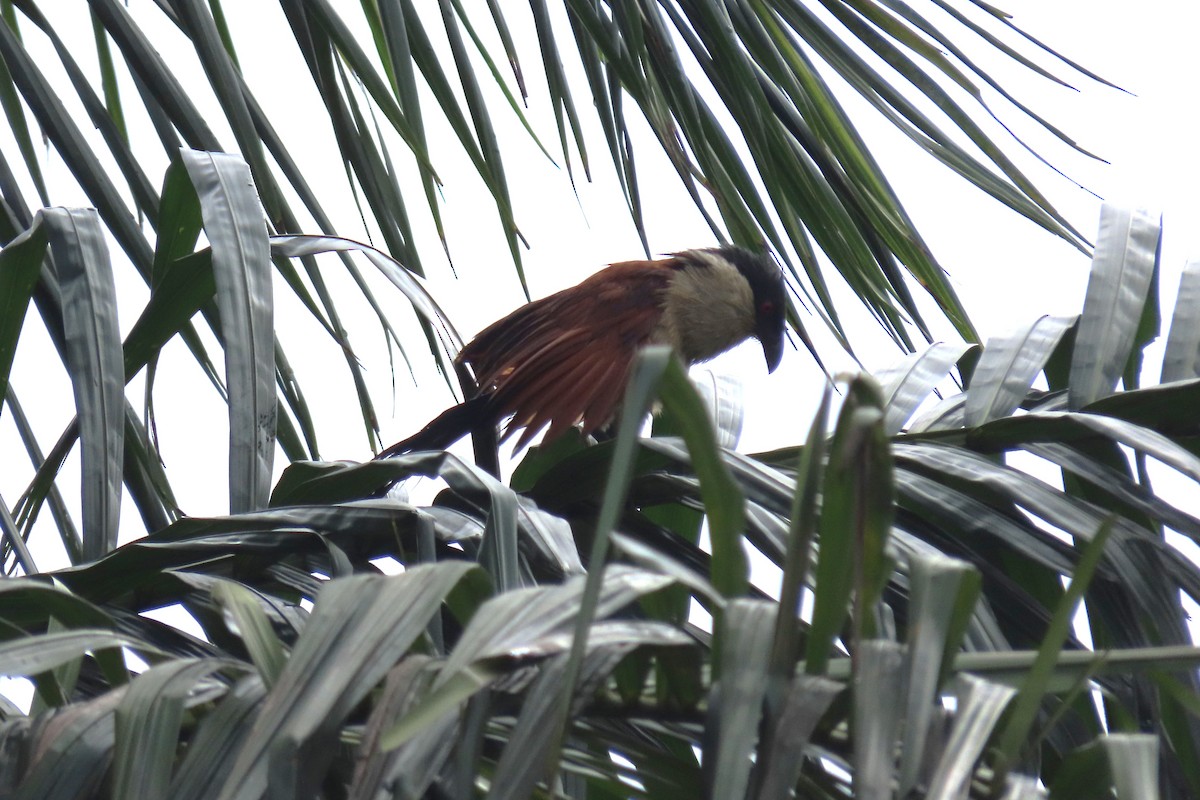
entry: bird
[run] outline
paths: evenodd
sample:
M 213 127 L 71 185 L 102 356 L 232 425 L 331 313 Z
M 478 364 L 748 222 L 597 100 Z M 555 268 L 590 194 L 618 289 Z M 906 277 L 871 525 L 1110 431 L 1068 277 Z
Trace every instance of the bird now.
M 783 271 L 767 253 L 730 245 L 673 252 L 662 258 L 614 262 L 576 285 L 526 304 L 485 328 L 458 353 L 456 367 L 470 366 L 478 388 L 475 395 L 442 413 L 418 433 L 381 451 L 377 459 L 425 450 L 442 450 L 482 425 L 495 426 L 508 419 L 501 442 L 521 430 L 517 451 L 545 428 L 542 444 L 549 444 L 577 424 L 586 436 L 606 428 L 615 420 L 638 349 L 649 344 L 669 345 L 687 366 L 706 361 L 751 337 L 760 341 L 769 373 L 781 362 L 785 331 L 786 295 Z

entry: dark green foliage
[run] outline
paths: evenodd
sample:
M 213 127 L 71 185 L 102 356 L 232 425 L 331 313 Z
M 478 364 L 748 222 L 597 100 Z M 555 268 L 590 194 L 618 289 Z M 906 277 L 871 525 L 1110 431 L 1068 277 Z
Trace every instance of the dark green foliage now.
M 805 444 L 751 456 L 718 447 L 729 415 L 707 407 L 668 352 L 643 353 L 618 438 L 600 444 L 575 438 L 529 452 L 508 485 L 447 452 L 359 463 L 318 461 L 317 424 L 288 362 L 298 343 L 274 334 L 273 268 L 322 334 L 340 346 L 371 446 L 379 434 L 361 366 L 315 256 L 334 252 L 392 345 L 411 347 L 363 278 L 365 262 L 399 289 L 446 380 L 461 340 L 423 284 L 412 198 L 421 195 L 439 236 L 445 236 L 427 122 L 436 111 L 488 192 L 521 280 L 520 233 L 489 104 L 492 90 L 525 122 L 484 40 L 494 31 L 524 95 L 527 78 L 499 3 L 488 3 L 490 22 L 447 0 L 436 17 L 410 0 L 361 4 L 374 49 L 368 54 L 331 2 L 283 0 L 282 13 L 314 86 L 364 218 L 389 253 L 341 238 L 245 79 L 220 4 L 173 0 L 155 8 L 194 51 L 222 120 L 210 127 L 195 87 L 182 85 L 125 3 L 93 0 L 102 99 L 34 0 L 0 1 L 0 102 L 39 200 L 30 204 L 6 161 L 0 175 L 0 390 L 37 472 L 17 503 L 0 502 L 0 674 L 28 677 L 35 692 L 28 711 L 0 695 L 0 795 L 19 797 L 671 798 L 1034 797 L 1138 797 L 1200 797 L 1200 698 L 1186 604 L 1200 598 L 1200 569 L 1167 542 L 1169 532 L 1200 540 L 1200 521 L 1186 503 L 1150 484 L 1151 461 L 1175 470 L 1193 497 L 1200 474 L 1194 415 L 1200 382 L 1192 354 L 1200 305 L 1190 269 L 1171 324 L 1164 384 L 1139 388 L 1134 376 L 1159 325 L 1156 220 L 1106 208 L 1087 302 L 1079 319 L 1044 318 L 985 346 L 933 345 L 879 378 L 853 377 L 823 403 Z M 893 2 L 848 2 L 674 3 L 533 3 L 533 21 L 565 162 L 590 170 L 580 110 L 594 106 L 631 215 L 646 241 L 628 114 L 634 103 L 717 237 L 773 244 L 839 340 L 849 342 L 826 284 L 831 264 L 899 343 L 927 333 L 906 281 L 914 277 L 967 342 L 976 338 L 969 319 L 822 76 L 831 69 L 943 163 L 1027 217 L 1079 245 L 1081 240 L 933 75 L 975 94 L 992 80 L 913 7 Z M 160 463 L 152 395 L 158 359 L 178 334 L 229 414 L 229 517 L 184 517 Z M 44 455 L 8 379 L 32 304 L 72 382 L 77 417 Z M 52 203 L 25 107 L 96 211 L 31 210 Z M 983 154 L 973 156 L 862 59 L 862 45 L 884 60 Z M 45 36 L 88 120 L 77 120 L 23 40 L 29 29 Z M 77 438 L 82 442 L 82 532 L 77 531 L 55 482 Z M 170 165 L 158 196 L 129 127 L 144 115 Z M 121 339 L 113 273 L 124 268 L 150 292 Z M 437 476 L 446 486 L 431 502 L 412 504 L 391 491 L 412 476 Z M 657 400 L 678 435 L 637 439 L 635 422 Z M 72 567 L 42 573 L 34 552 L 56 530 Z M 116 548 L 122 491 L 149 533 Z M 566 57 L 578 56 L 593 103 L 575 102 Z M 964 392 L 930 402 L 930 393 L 957 364 Z M 144 371 L 148 401 L 139 412 L 123 390 Z M 1016 456 L 1041 459 L 1053 478 L 1011 467 Z M 271 487 L 275 439 L 290 465 Z M 400 184 L 398 161 L 410 162 L 421 191 Z M 964 37 L 983 30 L 955 9 Z M 105 149 L 94 150 L 83 130 L 96 127 Z M 103 230 L 127 259 L 113 264 Z M 54 525 L 34 527 L 44 505 Z M 1030 388 L 1044 371 L 1050 392 Z

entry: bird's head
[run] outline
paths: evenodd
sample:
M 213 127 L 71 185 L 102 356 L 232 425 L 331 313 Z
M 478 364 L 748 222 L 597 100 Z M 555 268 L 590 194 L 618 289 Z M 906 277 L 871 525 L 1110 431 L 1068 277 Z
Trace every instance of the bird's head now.
M 675 339 L 673 343 L 688 362 L 704 361 L 752 336 L 760 341 L 769 371 L 773 372 L 780 362 L 783 349 L 786 306 L 785 286 L 782 271 L 769 255 L 732 245 L 685 251 L 676 254 L 678 273 L 667 294 L 664 313 Z

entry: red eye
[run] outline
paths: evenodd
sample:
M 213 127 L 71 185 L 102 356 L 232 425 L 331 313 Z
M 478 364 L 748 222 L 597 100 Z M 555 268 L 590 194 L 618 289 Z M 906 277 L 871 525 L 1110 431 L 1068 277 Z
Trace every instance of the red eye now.
M 770 301 L 765 301 L 760 304 L 759 311 L 760 315 L 771 315 L 775 310 L 775 304 Z

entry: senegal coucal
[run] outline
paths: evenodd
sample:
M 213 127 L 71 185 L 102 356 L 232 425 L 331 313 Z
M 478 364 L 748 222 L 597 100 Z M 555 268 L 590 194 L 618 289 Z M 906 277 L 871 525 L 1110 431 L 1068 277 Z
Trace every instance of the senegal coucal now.
M 475 396 L 443 413 L 417 434 L 382 451 L 380 458 L 414 451 L 443 449 L 482 424 L 494 425 L 510 417 L 503 439 L 524 428 L 518 448 L 549 426 L 543 441 L 548 443 L 575 425 L 587 435 L 609 424 L 617 412 L 637 349 L 648 344 L 669 344 L 687 365 L 708 360 L 753 336 L 761 342 L 769 372 L 779 365 L 783 347 L 786 301 L 782 271 L 768 255 L 729 245 L 680 252 L 661 259 L 613 263 L 575 286 L 527 304 L 482 330 L 457 356 L 456 363 L 471 367 L 479 390 Z

